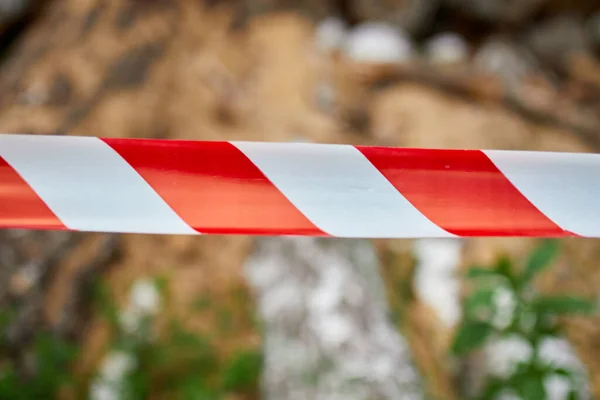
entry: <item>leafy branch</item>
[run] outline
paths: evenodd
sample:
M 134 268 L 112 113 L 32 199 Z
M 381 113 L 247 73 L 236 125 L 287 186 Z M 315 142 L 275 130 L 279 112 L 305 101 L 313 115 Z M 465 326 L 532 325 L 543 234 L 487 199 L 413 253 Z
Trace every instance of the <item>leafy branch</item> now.
M 463 319 L 454 338 L 451 348 L 453 354 L 463 356 L 484 346 L 490 339 L 515 335 L 523 339 L 533 350 L 530 359 L 517 364 L 510 375 L 504 379 L 496 378 L 488 378 L 486 386 L 480 396 L 481 399 L 493 399 L 508 389 L 527 399 L 542 399 L 546 398 L 543 382 L 546 377 L 553 374 L 565 377 L 571 382 L 570 399 L 578 399 L 575 371 L 546 365 L 539 357 L 539 346 L 543 338 L 560 336 L 561 331 L 556 317 L 574 315 L 589 315 L 596 311 L 594 304 L 585 299 L 570 295 L 545 295 L 535 292 L 532 285 L 536 277 L 550 266 L 558 253 L 558 243 L 554 240 L 545 240 L 532 252 L 521 269 L 515 268 L 511 260 L 505 257 L 499 259 L 491 268 L 471 267 L 464 276 L 475 286 L 463 304 Z

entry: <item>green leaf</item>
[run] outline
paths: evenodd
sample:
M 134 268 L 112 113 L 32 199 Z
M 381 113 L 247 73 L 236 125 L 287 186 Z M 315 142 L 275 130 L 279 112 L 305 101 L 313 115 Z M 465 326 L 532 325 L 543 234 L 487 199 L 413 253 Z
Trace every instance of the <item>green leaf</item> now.
M 255 390 L 258 386 L 259 378 L 262 365 L 262 354 L 257 350 L 248 350 L 237 354 L 228 362 L 223 371 L 223 388 L 228 391 L 234 391 L 238 392 Z
M 559 315 L 572 314 L 590 314 L 594 312 L 596 308 L 593 303 L 585 299 L 573 296 L 565 295 L 559 296 L 538 296 L 533 302 L 534 309 L 539 313 L 543 313 Z
M 549 336 L 553 336 L 555 337 L 561 334 L 560 326 L 555 322 L 555 316 L 545 313 L 539 312 L 535 314 L 537 317 L 535 323 L 535 331 L 539 336 L 537 337 Z
M 568 398 L 568 400 L 579 400 L 579 397 L 576 389 L 572 389 L 569 393 Z
M 451 348 L 454 354 L 461 355 L 459 354 L 464 354 L 478 347 L 483 344 L 493 331 L 493 328 L 487 323 L 478 321 L 466 320 L 459 328 L 457 334 L 456 334 Z
M 530 283 L 535 276 L 537 274 L 550 265 L 551 261 L 555 258 L 558 252 L 558 244 L 556 240 L 544 240 L 531 254 L 529 257 L 522 275 L 521 276 L 521 284 L 526 285 Z
M 495 272 L 505 277 L 510 279 L 513 275 L 512 270 L 512 263 L 510 259 L 505 255 L 499 257 L 495 264 L 494 269 Z
M 215 393 L 205 386 L 203 382 L 199 380 L 197 374 L 190 374 L 190 376 L 183 380 L 178 386 L 178 392 L 179 396 L 178 399 L 183 400 L 213 400 L 218 398 Z
M 29 385 L 23 385 L 11 363 L 6 365 L 3 365 L 0 371 L 0 400 L 17 399 L 22 399 L 31 398 L 31 390 Z
M 480 289 L 469 296 L 464 303 L 466 316 L 471 319 L 476 320 L 488 320 L 493 312 L 493 301 L 494 289 Z
M 192 306 L 195 311 L 202 311 L 207 309 L 212 305 L 212 301 L 210 297 L 205 295 L 200 295 L 194 299 L 193 304 Z
M 125 400 L 147 399 L 153 391 L 151 378 L 148 372 L 140 369 L 137 369 L 127 374 L 126 374 L 122 383 L 123 385 L 121 395 L 119 398 Z
M 169 286 L 169 278 L 166 276 L 155 276 L 153 279 L 154 284 L 156 289 L 160 294 L 161 296 L 165 296 L 167 293 Z
M 521 397 L 521 398 L 529 400 L 542 400 L 546 399 L 546 395 L 543 383 L 543 375 L 531 374 L 525 377 L 518 383 L 517 390 Z
M 554 374 L 559 375 L 565 377 L 569 379 L 573 379 L 574 375 L 573 371 L 571 371 L 565 368 L 553 367 L 551 367 L 548 372 Z
M 208 338 L 187 330 L 176 321 L 172 321 L 170 325 L 170 336 L 159 346 L 155 345 L 156 348 L 153 363 L 165 371 L 177 373 L 179 369 L 193 369 L 200 376 L 206 377 L 218 368 L 218 358 L 214 347 Z
M 39 398 L 50 399 L 55 398 L 61 386 L 69 382 L 70 375 L 69 372 L 70 362 L 76 357 L 76 351 L 75 347 L 68 343 L 59 339 L 48 333 L 42 332 L 36 334 L 33 347 L 35 360 L 36 370 L 31 386 L 31 390 L 35 393 L 33 398 Z
M 113 299 L 112 293 L 108 285 L 104 282 L 100 281 L 95 284 L 92 289 L 94 301 L 99 310 L 101 316 L 107 320 L 114 331 L 119 331 L 119 314 L 117 306 Z
M 468 279 L 491 278 L 498 278 L 502 276 L 496 271 L 492 269 L 479 267 L 470 267 L 464 276 Z
M 487 381 L 485 388 L 482 391 L 478 399 L 483 400 L 492 400 L 497 399 L 500 394 L 505 390 L 507 382 L 506 381 L 493 377 Z
M 227 333 L 233 331 L 234 320 L 234 316 L 231 310 L 224 308 L 218 308 L 217 311 L 217 328 L 220 333 Z

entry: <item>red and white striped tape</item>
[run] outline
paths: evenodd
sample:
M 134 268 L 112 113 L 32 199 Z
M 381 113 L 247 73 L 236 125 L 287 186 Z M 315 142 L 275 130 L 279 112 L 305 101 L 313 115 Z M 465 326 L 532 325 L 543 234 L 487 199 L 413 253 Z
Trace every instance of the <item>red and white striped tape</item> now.
M 435 150 L 289 143 L 229 142 L 204 142 L 0 134 L 0 227 L 130 233 L 300 235 L 374 238 L 402 238 L 468 236 L 529 236 L 550 237 L 569 236 L 600 237 L 600 154 L 462 150 Z

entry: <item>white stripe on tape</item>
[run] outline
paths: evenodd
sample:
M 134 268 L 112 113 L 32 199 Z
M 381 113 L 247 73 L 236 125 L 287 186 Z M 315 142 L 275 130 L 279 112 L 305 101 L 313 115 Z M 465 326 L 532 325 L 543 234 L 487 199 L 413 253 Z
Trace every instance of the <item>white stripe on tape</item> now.
M 551 220 L 563 229 L 579 235 L 590 237 L 600 237 L 600 175 L 590 172 L 600 170 L 600 155 L 596 154 L 551 153 L 531 152 L 515 152 L 491 150 L 484 152 L 499 169 L 526 198 Z
M 183 221 L 159 196 L 130 165 L 105 143 L 99 139 L 91 137 L 63 137 L 34 135 L 0 135 L 0 155 L 14 168 L 69 229 L 102 232 L 191 234 L 197 233 Z
M 231 142 L 248 157 L 287 198 L 316 226 L 330 235 L 341 237 L 448 237 L 452 235 L 431 222 L 398 192 L 376 168 L 355 147 L 344 145 L 321 145 L 298 143 L 279 143 Z

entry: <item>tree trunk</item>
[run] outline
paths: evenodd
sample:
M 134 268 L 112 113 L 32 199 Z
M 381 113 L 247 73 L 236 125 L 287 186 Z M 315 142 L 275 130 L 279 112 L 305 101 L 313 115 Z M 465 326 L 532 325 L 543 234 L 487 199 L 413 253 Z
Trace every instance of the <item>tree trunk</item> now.
M 267 399 L 363 400 L 374 399 L 422 399 L 420 380 L 412 364 L 407 343 L 390 322 L 384 286 L 379 275 L 379 261 L 369 241 L 299 238 L 260 239 L 246 266 L 246 273 L 258 297 L 260 315 L 264 323 L 265 356 L 264 389 Z

